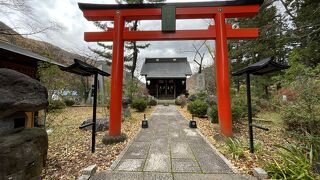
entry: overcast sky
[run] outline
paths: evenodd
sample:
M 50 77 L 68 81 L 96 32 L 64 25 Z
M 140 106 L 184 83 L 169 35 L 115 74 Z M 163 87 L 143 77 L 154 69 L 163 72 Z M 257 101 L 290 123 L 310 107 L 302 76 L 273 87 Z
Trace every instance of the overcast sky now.
M 79 2 L 88 3 L 115 4 L 115 0 L 78 0 L 80 1 L 72 0 L 29 0 L 30 5 L 33 9 L 33 15 L 41 24 L 48 25 L 51 21 L 55 22 L 61 26 L 61 29 L 57 31 L 51 31 L 44 34 L 37 34 L 28 37 L 49 42 L 71 52 L 73 52 L 81 54 L 89 52 L 88 47 L 92 47 L 96 46 L 96 43 L 88 43 L 83 40 L 83 33 L 87 31 L 100 31 L 94 26 L 92 22 L 89 22 L 84 18 L 82 13 L 77 4 Z M 164 41 L 160 42 L 152 42 L 150 47 L 140 52 L 139 57 L 140 65 L 146 57 L 188 57 L 189 62 L 192 62 L 195 54 L 191 52 L 183 52 L 187 50 L 193 50 L 192 44 L 201 44 L 201 41 Z M 29 31 L 20 24 L 24 23 L 20 21 L 28 21 L 24 17 L 15 13 L 8 13 L 0 16 L 0 20 L 2 21 L 11 27 L 16 27 L 18 32 L 23 33 Z M 208 27 L 208 21 L 204 20 L 177 20 L 177 29 L 204 29 Z M 159 30 L 161 25 L 159 21 L 144 21 L 140 23 L 140 29 L 149 30 Z M 196 0 L 167 0 L 167 2 L 196 2 Z M 208 65 L 212 64 L 212 60 L 208 54 L 205 59 L 205 64 Z M 192 68 L 195 72 L 197 68 L 194 63 L 192 63 Z M 214 46 L 214 41 L 210 41 L 211 46 Z

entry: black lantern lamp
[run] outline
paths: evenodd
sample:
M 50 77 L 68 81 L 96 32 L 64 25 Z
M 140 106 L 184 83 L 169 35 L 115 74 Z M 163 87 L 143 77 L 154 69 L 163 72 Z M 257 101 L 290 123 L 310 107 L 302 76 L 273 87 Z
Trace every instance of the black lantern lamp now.
M 192 119 L 189 123 L 189 127 L 192 128 L 197 128 L 197 124 L 195 120 L 194 121 L 194 117 L 192 114 Z
M 246 79 L 247 97 L 248 117 L 248 128 L 249 140 L 250 152 L 254 154 L 254 142 L 253 131 L 253 127 L 266 131 L 269 131 L 269 129 L 255 124 L 253 124 L 252 118 L 252 114 L 251 93 L 251 86 L 250 75 L 257 75 L 261 76 L 265 74 L 270 73 L 277 71 L 281 71 L 281 70 L 289 68 L 289 66 L 287 65 L 281 64 L 274 61 L 273 62 L 273 58 L 267 58 L 255 63 L 250 65 L 236 72 L 232 73 L 234 77 L 235 76 L 240 76 L 244 74 L 246 75 Z
M 144 113 L 144 120 L 142 122 L 142 128 L 148 128 L 148 122 L 146 118 L 146 115 Z
M 96 134 L 96 120 L 97 100 L 98 80 L 98 74 L 104 76 L 110 76 L 110 73 L 101 70 L 91 65 L 79 60 L 75 59 L 73 64 L 67 67 L 59 67 L 61 70 L 75 74 L 83 76 L 90 76 L 94 75 L 94 83 L 92 86 L 92 90 L 91 95 L 93 98 L 93 115 L 92 122 L 88 123 L 89 124 L 84 124 L 79 127 L 81 129 L 90 126 L 92 126 L 92 146 L 91 150 L 93 154 L 95 152 Z

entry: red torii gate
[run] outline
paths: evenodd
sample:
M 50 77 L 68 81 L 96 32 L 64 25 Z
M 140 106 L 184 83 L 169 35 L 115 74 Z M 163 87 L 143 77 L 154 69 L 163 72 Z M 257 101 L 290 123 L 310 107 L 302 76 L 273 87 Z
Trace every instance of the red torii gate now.
M 225 18 L 236 18 L 253 17 L 258 13 L 263 0 L 239 0 L 237 1 L 201 2 L 195 3 L 179 3 L 157 4 L 127 4 L 115 5 L 89 4 L 79 3 L 79 7 L 83 12 L 85 18 L 90 21 L 114 21 L 114 28 L 109 28 L 104 32 L 85 32 L 84 37 L 85 41 L 89 42 L 102 41 L 113 41 L 111 93 L 110 119 L 109 136 L 116 136 L 120 135 L 121 131 L 122 88 L 123 78 L 124 41 L 154 41 L 177 40 L 216 40 L 216 74 L 219 120 L 222 134 L 228 137 L 232 136 L 232 122 L 229 83 L 228 58 L 227 39 L 252 39 L 258 37 L 258 28 L 232 29 L 231 25 L 225 22 Z M 140 20 L 160 20 L 166 17 L 167 14 L 162 14 L 165 6 L 173 7 L 173 15 L 177 19 L 215 19 L 215 25 L 210 25 L 207 30 L 176 30 L 174 29 L 158 31 L 131 31 L 125 27 L 125 21 Z

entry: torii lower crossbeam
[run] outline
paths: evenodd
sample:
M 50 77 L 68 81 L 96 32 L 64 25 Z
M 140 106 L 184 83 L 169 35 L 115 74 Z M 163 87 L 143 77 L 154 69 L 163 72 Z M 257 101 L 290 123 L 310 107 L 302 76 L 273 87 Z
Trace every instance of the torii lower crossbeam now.
M 185 40 L 211 40 L 216 39 L 216 31 L 215 26 L 210 26 L 208 30 L 179 30 L 174 33 L 165 33 L 161 31 L 124 31 L 123 36 L 123 41 L 162 41 Z M 258 29 L 254 28 L 236 29 L 232 29 L 231 24 L 227 29 L 226 35 L 228 39 L 255 39 L 258 35 Z M 113 41 L 114 33 L 114 29 L 103 32 L 85 32 L 84 37 L 85 41 L 89 42 L 108 41 Z
M 177 40 L 216 40 L 216 77 L 219 119 L 222 134 L 228 137 L 232 136 L 232 126 L 229 81 L 228 58 L 227 39 L 252 39 L 258 37 L 258 29 L 254 28 L 240 29 L 232 29 L 231 25 L 225 23 L 226 18 L 233 18 L 252 17 L 256 15 L 263 0 L 239 0 L 237 1 L 214 2 L 202 3 L 153 4 L 143 5 L 144 4 L 120 5 L 107 5 L 79 4 L 80 9 L 83 11 L 85 17 L 90 21 L 114 21 L 114 28 L 110 28 L 104 32 L 89 32 L 85 33 L 85 40 L 89 42 L 98 41 L 113 41 L 112 73 L 111 90 L 110 122 L 109 135 L 114 136 L 120 135 L 121 131 L 121 116 L 122 94 L 124 41 L 154 41 Z M 209 18 L 215 20 L 215 26 L 211 25 L 207 30 L 180 30 L 169 33 L 161 31 L 130 31 L 125 26 L 125 21 L 140 20 L 159 20 L 163 17 L 162 10 L 162 6 L 175 6 L 175 19 L 190 19 Z

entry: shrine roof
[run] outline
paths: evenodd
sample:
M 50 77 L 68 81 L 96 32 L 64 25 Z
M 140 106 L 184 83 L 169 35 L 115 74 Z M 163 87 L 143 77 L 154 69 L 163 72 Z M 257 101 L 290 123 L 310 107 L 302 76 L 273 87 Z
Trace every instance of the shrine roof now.
M 256 63 L 250 65 L 236 72 L 232 73 L 233 76 L 239 76 L 243 74 L 247 73 L 255 75 L 261 75 L 273 72 L 278 71 L 289 68 L 289 66 L 278 63 L 272 60 L 274 59 L 270 57 L 268 58 L 262 59 L 262 60 Z
M 78 3 L 80 9 L 83 10 L 96 10 L 117 9 L 133 9 L 152 8 L 160 8 L 165 5 L 170 5 L 175 6 L 179 8 L 186 7 L 211 7 L 230 6 L 234 6 L 255 5 L 260 5 L 265 1 L 263 0 L 234 0 L 232 1 L 222 1 L 202 2 L 194 2 L 174 3 L 155 3 L 135 4 L 96 4 L 82 3 Z
M 28 50 L 18 46 L 3 42 L 0 42 L 0 52 L 7 53 L 9 53 L 5 55 L 7 56 L 11 56 L 9 57 L 13 58 L 18 55 L 25 57 L 29 57 L 27 58 L 33 61 L 41 61 L 50 63 L 56 65 L 60 67 L 65 67 L 65 65 L 61 64 L 50 59 L 40 55 L 36 53 L 34 53 Z
M 189 62 L 188 63 L 187 58 L 146 58 L 145 63 L 144 63 L 140 74 L 143 76 L 147 76 L 145 77 L 149 79 L 162 78 L 184 78 L 187 76 L 192 75 L 192 73 Z
M 108 72 L 103 71 L 91 65 L 80 60 L 74 59 L 74 64 L 71 65 L 67 67 L 60 67 L 61 70 L 64 71 L 72 73 L 83 76 L 90 76 L 95 74 L 99 74 L 103 76 L 110 76 L 110 73 Z

